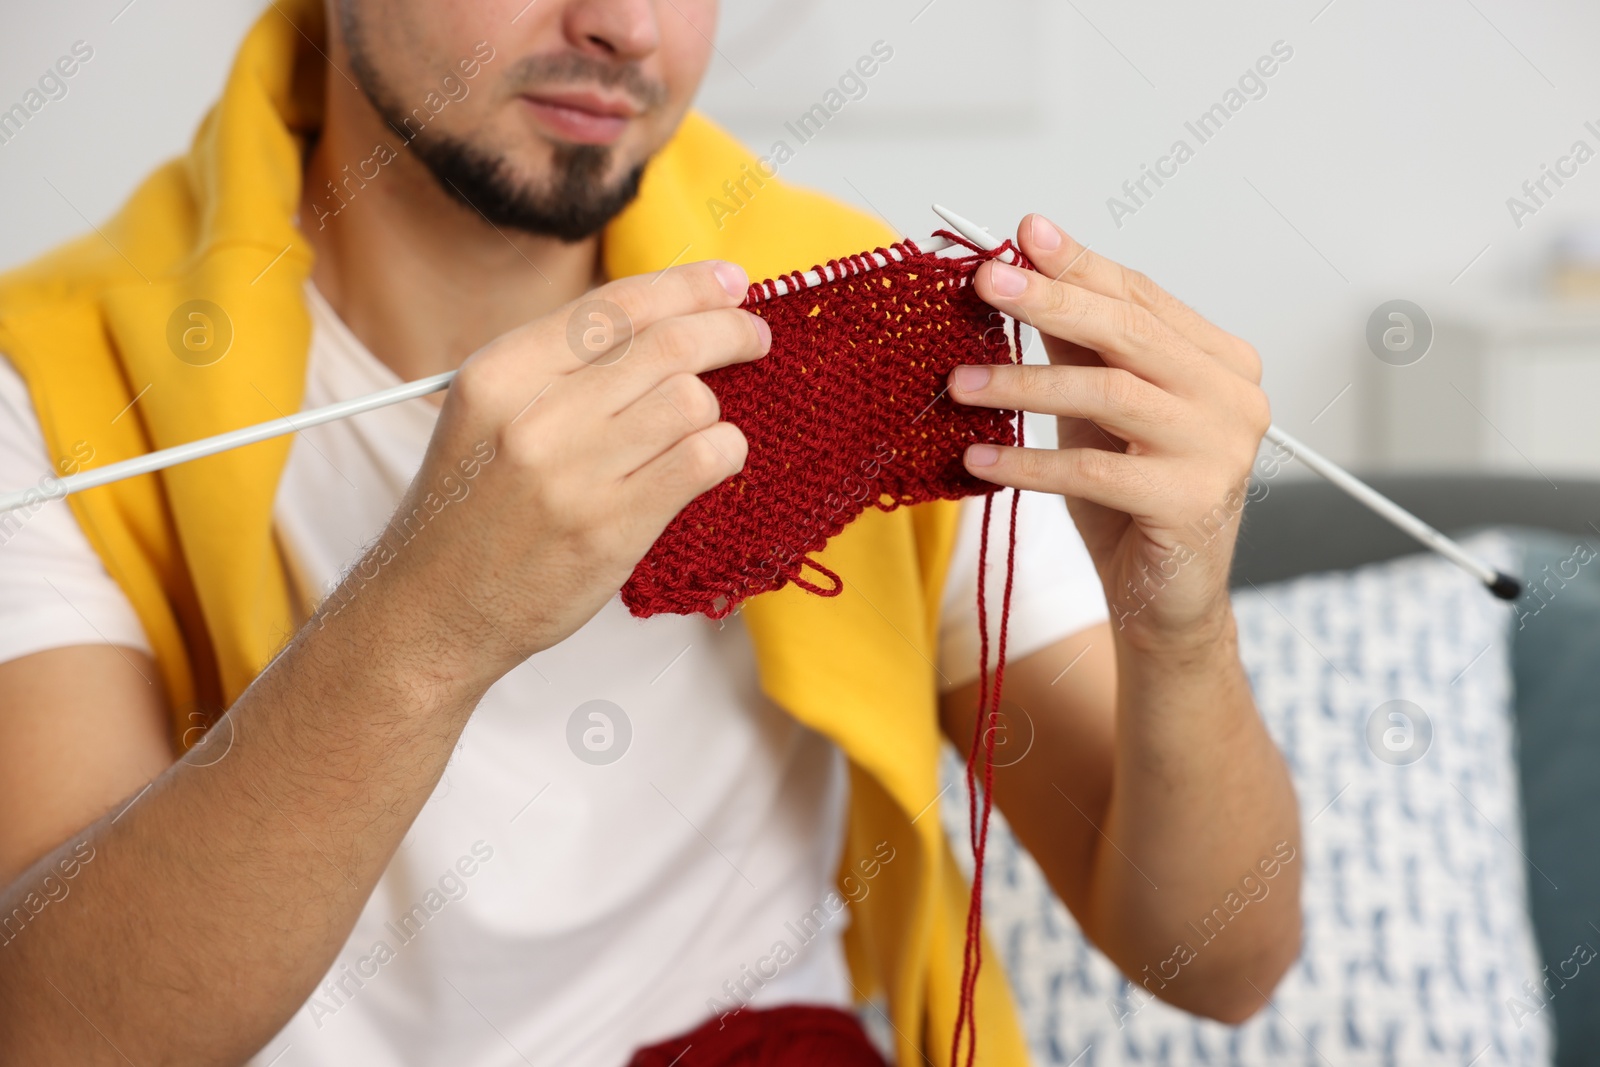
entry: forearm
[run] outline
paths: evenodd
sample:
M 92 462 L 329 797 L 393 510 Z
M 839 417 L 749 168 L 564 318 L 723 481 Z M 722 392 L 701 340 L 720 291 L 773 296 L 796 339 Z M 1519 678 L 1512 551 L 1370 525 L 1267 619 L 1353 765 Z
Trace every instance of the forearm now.
M 1094 855 L 1087 897 L 1103 949 L 1146 991 L 1190 1009 L 1230 1019 L 1256 1009 L 1269 991 L 1298 952 L 1301 862 L 1297 803 L 1285 766 L 1258 716 L 1239 657 L 1232 614 L 1224 608 L 1204 638 L 1171 649 L 1144 649 L 1118 638 L 1118 704 L 1112 780 Z
M 0 930 L 0 1063 L 141 1063 L 229 1064 L 243 1061 L 283 1026 L 331 964 L 406 829 L 438 780 L 478 694 L 416 675 L 406 660 L 405 617 L 369 596 L 322 623 L 309 623 L 213 729 L 214 742 L 164 771 L 145 792 L 76 835 L 0 892 L 0 916 L 27 915 Z M 26 901 L 62 858 L 87 856 L 71 877 L 69 893 L 33 914 Z

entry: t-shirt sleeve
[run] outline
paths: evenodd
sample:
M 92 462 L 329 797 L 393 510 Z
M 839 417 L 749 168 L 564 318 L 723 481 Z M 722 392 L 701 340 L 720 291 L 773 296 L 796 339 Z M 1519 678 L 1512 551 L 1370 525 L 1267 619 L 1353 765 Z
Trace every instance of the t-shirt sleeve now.
M 149 653 L 150 646 L 129 600 L 107 571 L 87 540 L 65 500 L 45 500 L 0 515 L 0 663 L 56 647 L 107 643 Z M 0 356 L 0 492 L 42 485 L 51 472 L 51 464 L 26 386 L 9 362 Z
M 1009 663 L 1110 618 L 1099 576 L 1062 497 L 1054 494 L 1024 492 L 1018 507 L 1016 563 L 1007 646 Z M 939 665 L 942 690 L 949 691 L 978 678 L 980 649 L 977 606 L 978 559 L 984 500 L 973 496 L 962 501 L 962 514 L 941 605 Z M 1004 590 L 1011 490 L 1003 490 L 995 497 L 990 529 L 985 583 L 990 632 L 990 662 L 996 662 L 1000 607 Z

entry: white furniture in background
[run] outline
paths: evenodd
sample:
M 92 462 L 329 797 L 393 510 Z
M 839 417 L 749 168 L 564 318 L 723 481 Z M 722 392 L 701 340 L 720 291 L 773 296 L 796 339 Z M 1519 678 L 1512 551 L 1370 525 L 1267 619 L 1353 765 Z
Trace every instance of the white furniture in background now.
M 1562 476 L 1600 476 L 1600 302 L 1523 299 L 1472 306 L 1425 307 L 1434 323 L 1434 341 L 1426 356 L 1409 366 L 1390 366 L 1363 352 L 1370 402 L 1364 409 L 1365 463 L 1382 468 L 1476 469 L 1543 477 L 1559 487 Z

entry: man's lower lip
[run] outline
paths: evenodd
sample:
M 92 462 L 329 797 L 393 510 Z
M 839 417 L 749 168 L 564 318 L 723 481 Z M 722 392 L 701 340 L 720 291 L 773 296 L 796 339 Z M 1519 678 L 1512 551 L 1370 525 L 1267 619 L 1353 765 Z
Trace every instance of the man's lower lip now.
M 598 115 L 577 109 L 524 97 L 523 99 L 539 122 L 565 141 L 596 144 L 607 144 L 616 140 L 624 130 L 629 120 L 623 117 Z

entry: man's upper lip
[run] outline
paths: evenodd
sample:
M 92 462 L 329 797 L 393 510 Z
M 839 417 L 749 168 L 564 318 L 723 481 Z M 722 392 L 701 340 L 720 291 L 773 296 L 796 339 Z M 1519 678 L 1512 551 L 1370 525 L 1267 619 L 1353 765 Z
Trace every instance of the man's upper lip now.
M 523 94 L 527 99 L 539 103 L 574 109 L 596 115 L 623 118 L 635 118 L 641 110 L 632 102 L 623 97 L 608 97 L 597 93 L 577 91 L 573 92 L 532 92 Z

